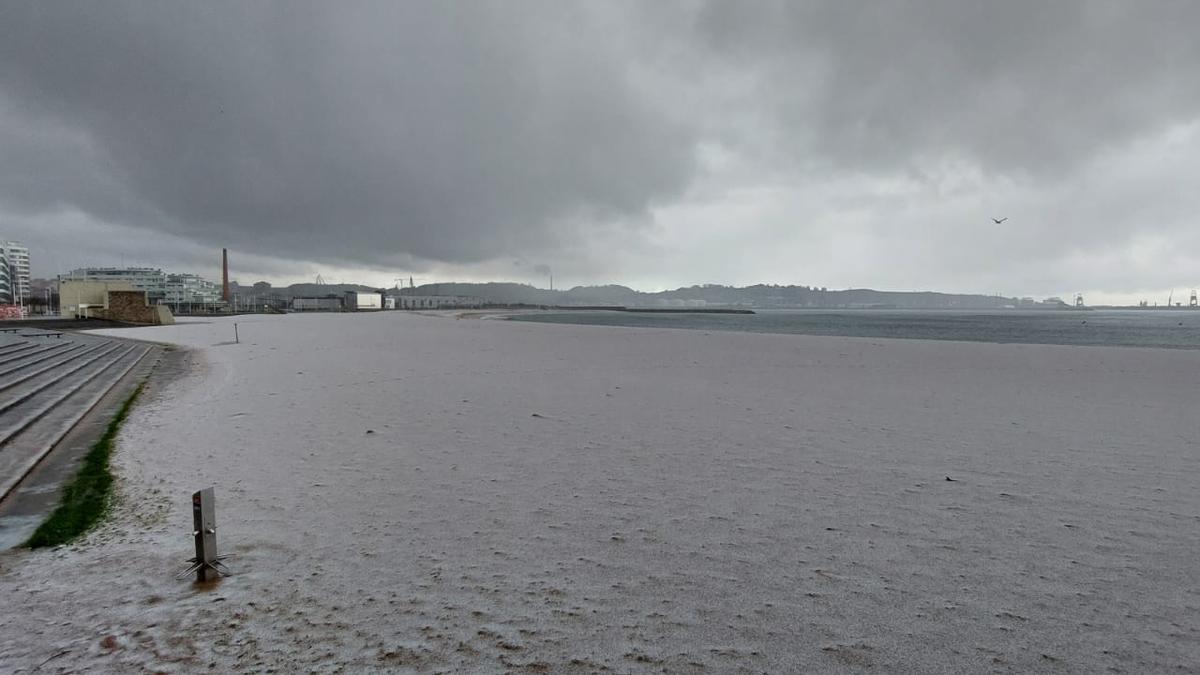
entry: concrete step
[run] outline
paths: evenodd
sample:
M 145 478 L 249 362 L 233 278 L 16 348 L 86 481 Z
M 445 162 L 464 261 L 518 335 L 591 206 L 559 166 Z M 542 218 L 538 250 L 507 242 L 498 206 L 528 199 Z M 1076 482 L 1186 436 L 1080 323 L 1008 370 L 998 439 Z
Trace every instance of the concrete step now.
M 12 386 L 15 382 L 20 381 L 25 374 L 11 379 L 5 376 L 33 367 L 33 366 L 51 359 L 57 359 L 68 353 L 76 352 L 88 345 L 74 343 L 70 343 L 69 347 L 43 354 L 39 354 L 25 362 L 3 368 L 0 368 L 0 391 Z
M 5 344 L 0 344 L 0 357 L 15 350 L 19 350 L 31 346 L 27 341 L 19 341 Z
M 69 378 L 79 372 L 98 362 L 111 361 L 122 347 L 122 343 L 106 343 L 101 349 L 81 360 L 61 364 L 31 381 L 22 383 L 12 387 L 4 397 L 0 398 L 0 420 L 5 419 L 5 414 L 43 391 L 64 383 L 69 383 Z
M 61 349 L 65 343 L 38 344 L 31 343 L 21 349 L 10 352 L 6 355 L 0 356 L 0 365 L 14 363 L 38 353 L 42 353 Z
M 96 363 L 94 367 L 81 371 L 81 377 L 72 379 L 73 385 L 64 391 L 54 390 L 55 396 L 43 402 L 16 422 L 6 423 L 0 432 L 0 494 L 2 501 L 21 481 L 96 404 L 110 389 L 136 366 L 151 351 L 151 347 L 137 344 L 118 343 L 115 357 Z
M 6 443 L 47 412 L 94 379 L 99 377 L 125 354 L 138 347 L 117 343 L 105 349 L 101 353 L 63 371 L 60 377 L 29 392 L 23 392 L 18 401 L 14 399 L 0 405 L 0 453 Z

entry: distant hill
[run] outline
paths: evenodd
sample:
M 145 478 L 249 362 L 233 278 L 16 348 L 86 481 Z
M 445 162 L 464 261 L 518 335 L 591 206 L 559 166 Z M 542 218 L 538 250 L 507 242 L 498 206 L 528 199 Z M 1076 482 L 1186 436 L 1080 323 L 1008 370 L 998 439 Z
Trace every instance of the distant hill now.
M 563 291 L 551 291 L 524 284 L 502 283 L 470 284 L 466 283 L 427 284 L 404 292 L 425 295 L 462 295 L 479 297 L 498 304 L 513 303 L 574 306 L 587 305 L 622 305 L 632 307 L 680 307 L 699 306 L 777 308 L 873 308 L 934 309 L 992 309 L 1017 306 L 1034 307 L 1046 306 L 1027 299 L 1009 298 L 985 295 L 882 291 L 867 289 L 833 290 L 804 286 L 757 285 L 745 287 L 710 285 L 686 287 L 661 292 L 645 293 L 620 285 L 582 286 Z
M 616 305 L 631 307 L 706 307 L 792 308 L 995 309 L 1009 307 L 1043 308 L 1061 306 L 1010 297 L 929 292 L 882 291 L 870 289 L 833 290 L 807 286 L 754 285 L 745 287 L 714 285 L 699 285 L 652 293 L 642 292 L 620 285 L 579 286 L 566 290 L 550 290 L 519 283 L 492 282 L 424 284 L 413 289 L 406 288 L 399 292 L 405 295 L 450 295 L 478 297 L 495 304 L 583 306 Z M 304 283 L 281 288 L 239 288 L 240 293 L 284 298 L 322 296 L 353 291 L 367 292 L 382 290 L 377 287 L 355 284 L 322 284 Z M 397 292 L 389 287 L 388 294 Z

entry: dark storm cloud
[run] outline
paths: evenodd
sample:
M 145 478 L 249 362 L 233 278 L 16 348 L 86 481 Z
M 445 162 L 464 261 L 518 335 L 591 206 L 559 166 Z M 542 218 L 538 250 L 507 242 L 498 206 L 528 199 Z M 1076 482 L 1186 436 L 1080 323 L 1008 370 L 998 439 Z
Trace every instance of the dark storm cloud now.
M 752 185 L 758 176 L 851 173 L 882 182 L 958 162 L 972 171 L 1056 182 L 1114 147 L 1200 117 L 1200 3 L 1188 2 L 797 2 L 613 3 L 515 2 L 0 3 L 0 213 L 36 214 L 71 208 L 106 223 L 161 231 L 209 246 L 227 244 L 254 254 L 370 265 L 419 260 L 465 263 L 516 258 L 556 260 L 546 253 L 602 258 L 587 245 L 596 229 L 607 229 L 601 240 L 638 247 L 654 206 L 687 203 L 698 186 L 720 193 L 726 179 Z M 868 180 L 852 202 L 866 238 L 888 218 L 886 205 L 874 207 Z M 1129 231 L 1129 221 L 1098 219 L 1090 228 Z
M 4 201 L 51 204 L 66 201 L 112 222 L 136 217 L 145 226 L 170 229 L 189 236 L 317 257 L 376 260 L 401 251 L 440 260 L 476 260 L 560 234 L 548 226 L 578 213 L 639 214 L 655 196 L 680 191 L 690 174 L 691 146 L 679 127 L 646 105 L 626 80 L 625 65 L 589 23 L 588 13 L 556 3 L 509 5 L 502 3 L 135 3 L 28 3 L 6 6 L 0 37 L 0 91 L 20 109 L 13 124 L 5 123 L 6 146 L 32 133 L 19 123 L 34 117 L 82 132 L 95 147 L 87 167 L 74 167 L 70 153 L 51 168 L 28 162 L 11 174 L 32 170 L 42 176 L 27 181 L 10 174 L 1 187 Z M 89 170 L 128 193 L 123 200 L 96 193 Z
M 1200 108 L 1200 43 L 1193 31 L 1200 22 L 1200 3 L 1181 1 L 1158 2 L 898 0 L 878 3 L 818 2 L 705 3 L 693 22 L 697 56 L 715 64 L 732 63 L 761 78 L 756 90 L 768 112 L 773 138 L 800 159 L 867 170 L 902 167 L 916 159 L 956 154 L 993 170 L 1038 172 L 1068 169 L 1105 147 L 1171 123 L 1193 119 Z

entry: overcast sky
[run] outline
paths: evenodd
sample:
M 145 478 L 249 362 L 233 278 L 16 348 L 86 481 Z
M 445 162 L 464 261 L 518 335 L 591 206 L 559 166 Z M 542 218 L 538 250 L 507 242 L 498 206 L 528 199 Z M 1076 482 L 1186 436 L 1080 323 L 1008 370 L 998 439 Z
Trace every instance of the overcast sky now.
M 219 248 L 227 246 L 239 281 L 337 280 L 391 285 L 397 276 L 433 281 L 498 279 L 545 284 L 549 268 L 560 285 L 620 283 L 647 290 L 699 283 L 769 283 L 1035 295 L 1085 293 L 1090 301 L 1131 301 L 1200 285 L 1200 2 L 1105 1 L 745 2 L 296 2 L 0 2 L 0 236 L 25 241 L 42 277 L 82 265 L 144 264 L 218 277 Z

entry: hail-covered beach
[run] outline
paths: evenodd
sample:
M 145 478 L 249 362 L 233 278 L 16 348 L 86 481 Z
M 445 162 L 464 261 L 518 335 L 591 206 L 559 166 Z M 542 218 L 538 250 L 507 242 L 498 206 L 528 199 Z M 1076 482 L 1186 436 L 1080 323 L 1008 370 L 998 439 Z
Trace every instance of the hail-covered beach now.
M 0 554 L 0 671 L 163 671 L 772 672 L 1104 672 L 1192 671 L 1200 665 L 1200 351 L 888 340 L 539 324 L 388 313 L 221 318 L 117 333 L 187 347 L 188 370 L 135 407 L 119 438 L 117 502 L 110 520 L 75 546 Z M 218 541 L 234 575 L 206 588 L 175 577 L 192 554 L 190 494 L 211 485 L 217 495 Z

